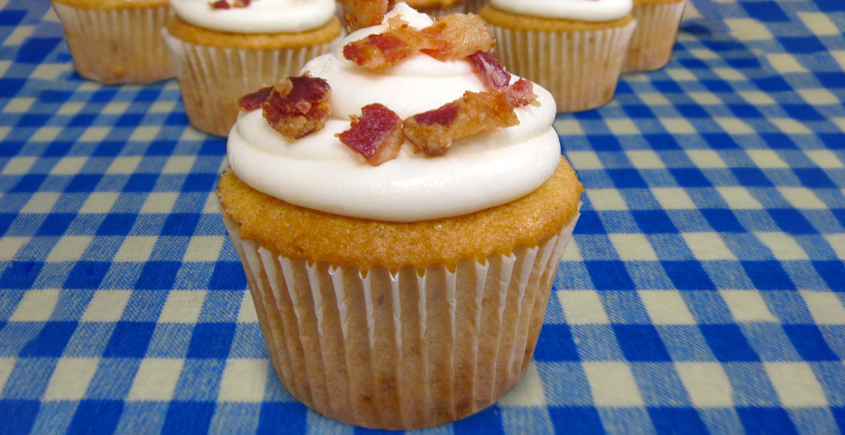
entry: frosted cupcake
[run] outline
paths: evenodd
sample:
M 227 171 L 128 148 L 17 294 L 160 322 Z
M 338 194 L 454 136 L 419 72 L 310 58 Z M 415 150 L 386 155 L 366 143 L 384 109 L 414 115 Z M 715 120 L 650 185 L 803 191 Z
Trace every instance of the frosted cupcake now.
M 335 3 L 331 0 L 221 0 L 214 2 L 203 0 L 172 0 L 171 5 L 175 13 L 168 18 L 164 34 L 175 64 L 186 112 L 191 124 L 198 130 L 225 137 L 237 119 L 237 101 L 239 97 L 259 87 L 272 83 L 280 77 L 296 74 L 306 62 L 317 56 L 328 52 L 341 33 L 340 21 L 335 15 Z
M 314 110 L 330 112 L 320 129 L 306 128 L 292 141 L 270 125 L 274 96 L 266 97 L 261 109 L 242 112 L 228 139 L 229 169 L 220 179 L 218 193 L 225 223 L 244 267 L 268 349 L 279 379 L 292 395 L 322 415 L 369 428 L 414 429 L 447 423 L 482 410 L 506 394 L 523 376 L 533 353 L 560 258 L 577 219 L 581 185 L 570 165 L 560 155 L 559 137 L 551 125 L 556 113 L 551 94 L 534 85 L 531 104 L 520 104 L 512 111 L 519 124 L 457 139 L 443 153 L 420 151 L 407 133 L 410 119 L 431 118 L 434 125 L 449 124 L 464 115 L 445 116 L 452 104 L 473 95 L 489 93 L 489 85 L 475 67 L 465 59 L 441 61 L 420 52 L 376 71 L 349 62 L 346 49 L 316 58 L 303 68 L 313 74 L 295 80 L 316 83 L 308 98 Z M 385 161 L 349 145 L 349 132 L 366 123 L 374 103 L 387 107 L 403 122 L 405 138 Z M 415 29 L 429 28 L 431 18 L 399 3 L 384 21 L 399 17 Z M 387 31 L 385 24 L 351 33 L 344 44 Z M 311 98 L 330 88 L 330 104 Z M 504 79 L 508 91 L 521 82 L 508 74 Z M 288 92 L 287 82 L 266 92 Z
M 490 24 L 499 46 L 496 54 L 512 73 L 528 78 L 549 90 L 556 99 L 558 112 L 578 112 L 600 107 L 612 99 L 625 60 L 628 47 L 636 22 L 631 13 L 633 0 L 491 0 L 489 4 L 481 9 L 480 15 Z
M 683 16 L 686 0 L 634 0 L 632 13 L 637 22 L 637 26 L 632 36 L 626 60 L 623 66 L 622 73 L 657 70 L 665 66 L 670 60 L 678 30 Z
M 77 72 L 84 78 L 108 84 L 153 82 L 170 78 L 175 75 L 172 61 L 159 30 L 164 24 L 169 8 L 169 0 L 51 0 L 52 5 L 64 28 L 65 35 Z

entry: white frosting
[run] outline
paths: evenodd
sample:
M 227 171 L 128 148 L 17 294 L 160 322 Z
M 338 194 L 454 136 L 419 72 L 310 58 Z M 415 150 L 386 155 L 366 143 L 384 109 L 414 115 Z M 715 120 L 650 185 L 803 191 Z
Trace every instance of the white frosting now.
M 259 110 L 241 114 L 229 136 L 228 161 L 238 177 L 257 190 L 297 205 L 340 215 L 396 222 L 418 221 L 462 215 L 509 202 L 534 190 L 549 178 L 559 163 L 560 147 L 558 135 L 551 126 L 555 116 L 555 102 L 546 89 L 533 85 L 541 106 L 527 106 L 516 109 L 520 125 L 457 140 L 444 156 L 430 157 L 415 152 L 407 141 L 398 158 L 373 167 L 334 136 L 350 128 L 349 115 L 359 115 L 363 106 L 377 102 L 385 105 L 403 118 L 437 108 L 462 96 L 466 90 L 483 91 L 483 86 L 470 64 L 465 60 L 443 63 L 421 53 L 379 74 L 343 59 L 340 50 L 312 60 L 302 69 L 327 80 L 332 88 L 332 114 L 324 129 L 290 144 L 270 127 Z M 423 28 L 432 21 L 400 2 L 388 16 L 398 13 L 415 27 Z M 347 39 L 353 40 L 382 30 L 371 28 L 351 34 Z
M 253 0 L 247 8 L 213 9 L 209 4 L 209 0 L 171 0 L 171 7 L 181 19 L 196 26 L 211 30 L 235 33 L 293 33 L 316 29 L 326 24 L 336 12 L 335 0 Z
M 549 18 L 569 19 L 574 20 L 595 22 L 616 20 L 630 13 L 633 7 L 633 0 L 490 0 L 491 4 L 496 8 L 519 14 Z

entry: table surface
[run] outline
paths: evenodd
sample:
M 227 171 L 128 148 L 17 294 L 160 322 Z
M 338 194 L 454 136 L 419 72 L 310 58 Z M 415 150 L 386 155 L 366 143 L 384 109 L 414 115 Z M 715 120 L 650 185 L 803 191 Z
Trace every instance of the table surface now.
M 522 383 L 495 406 L 462 421 L 423 431 L 430 434 L 837 433 L 845 430 L 845 218 L 845 1 L 692 0 L 670 64 L 660 71 L 622 76 L 614 101 L 598 110 L 556 116 L 563 149 L 586 186 L 582 216 L 559 270 L 535 357 Z M 224 231 L 214 193 L 217 175 L 225 165 L 225 140 L 189 128 L 175 79 L 148 85 L 106 86 L 81 79 L 74 71 L 61 28 L 46 0 L 0 0 L 0 434 L 49 433 L 127 434 L 258 433 L 347 434 L 377 432 L 340 424 L 308 410 L 284 390 L 270 366 L 238 258 Z

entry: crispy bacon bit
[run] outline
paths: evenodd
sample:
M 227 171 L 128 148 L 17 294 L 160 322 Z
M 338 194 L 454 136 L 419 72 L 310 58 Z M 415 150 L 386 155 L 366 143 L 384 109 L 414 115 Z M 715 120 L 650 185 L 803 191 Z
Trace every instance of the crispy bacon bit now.
M 436 156 L 443 155 L 455 140 L 482 132 L 491 131 L 520 124 L 512 106 L 503 92 L 483 92 L 477 93 L 466 91 L 462 97 L 437 109 L 412 116 L 405 120 L 403 131 L 406 138 L 419 149 L 429 156 Z
M 353 116 L 350 129 L 339 134 L 340 141 L 362 155 L 372 166 L 377 166 L 389 160 L 396 158 L 404 140 L 402 119 L 394 112 L 380 104 L 376 103 L 362 107 L 362 114 L 361 118 Z
M 537 105 L 536 99 L 537 97 L 533 92 L 533 83 L 522 78 L 510 86 L 511 74 L 507 72 L 505 68 L 490 52 L 479 51 L 469 56 L 469 60 L 472 62 L 476 69 L 482 82 L 488 90 L 504 92 L 508 99 L 510 104 L 516 107 L 523 106 L 528 104 Z
M 385 14 L 396 0 L 341 0 L 341 2 L 348 13 L 343 14 L 350 32 L 363 28 L 373 26 L 381 23 Z
M 506 88 L 505 94 L 510 104 L 516 107 L 522 106 L 530 104 L 534 106 L 539 106 L 539 102 L 537 100 L 537 95 L 533 93 L 533 83 L 521 77 L 519 80 Z
M 511 74 L 507 72 L 504 66 L 488 51 L 479 51 L 469 56 L 469 59 L 476 69 L 482 82 L 488 90 L 498 90 L 507 87 L 511 78 Z
M 271 87 L 264 87 L 255 92 L 244 96 L 239 99 L 238 104 L 239 108 L 244 111 L 252 111 L 261 108 L 262 103 L 264 103 L 270 95 L 273 88 Z
M 209 5 L 210 5 L 212 9 L 230 9 L 231 6 L 229 4 L 226 0 L 217 0 L 219 1 L 210 2 Z
M 421 51 L 439 60 L 444 61 L 462 59 L 478 51 L 489 51 L 494 47 L 495 42 L 485 21 L 476 14 L 449 14 L 438 18 L 433 25 L 421 30 L 434 47 L 432 48 L 422 48 Z
M 468 14 L 452 14 L 441 17 L 432 25 L 421 30 L 412 27 L 398 17 L 392 17 L 387 21 L 391 28 L 384 33 L 371 35 L 360 40 L 354 41 L 346 45 L 343 50 L 344 57 L 360 65 L 376 70 L 380 70 L 416 53 L 423 52 L 441 61 L 455 60 L 464 58 L 475 52 L 490 50 L 494 44 L 492 36 L 484 21 L 476 15 Z
M 428 46 L 428 40 L 422 36 L 418 30 L 408 25 L 408 23 L 396 17 L 392 17 L 387 21 L 391 27 L 388 31 L 380 34 L 374 34 L 348 44 L 343 49 L 343 54 L 345 58 L 354 62 L 359 65 L 375 70 L 380 70 L 393 65 L 398 61 L 417 53 L 421 47 Z
M 323 128 L 330 112 L 330 86 L 326 81 L 320 78 L 314 78 L 307 73 L 302 76 L 283 79 L 274 84 L 266 100 L 261 105 L 264 117 L 273 128 L 278 131 L 290 142 L 315 132 Z

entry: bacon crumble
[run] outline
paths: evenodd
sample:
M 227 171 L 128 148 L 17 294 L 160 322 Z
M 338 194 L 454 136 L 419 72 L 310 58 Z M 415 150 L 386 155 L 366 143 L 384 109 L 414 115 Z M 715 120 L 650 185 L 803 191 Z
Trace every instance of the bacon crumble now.
M 506 88 L 505 94 L 511 104 L 516 107 L 523 106 L 530 104 L 536 107 L 540 107 L 540 103 L 537 100 L 537 96 L 533 91 L 533 83 L 521 77 L 519 80 Z
M 522 78 L 510 85 L 511 74 L 507 72 L 504 66 L 489 52 L 484 51 L 480 51 L 470 55 L 468 58 L 475 67 L 483 83 L 488 90 L 495 91 L 504 92 L 512 105 L 516 107 L 523 106 L 529 104 L 540 104 L 535 101 L 537 97 L 533 92 L 533 83 Z
M 252 111 L 261 108 L 261 106 L 267 99 L 272 91 L 273 87 L 264 87 L 255 92 L 245 95 L 239 99 L 238 104 L 239 108 L 244 111 Z
M 430 156 L 437 156 L 445 154 L 454 141 L 478 133 L 491 131 L 520 124 L 513 108 L 503 92 L 482 92 L 478 93 L 467 91 L 462 97 L 437 109 L 412 116 L 404 120 L 403 131 L 406 138 L 418 149 Z
M 348 12 L 343 15 L 350 32 L 363 28 L 373 26 L 381 23 L 385 14 L 394 4 L 396 0 L 340 0 Z
M 412 27 L 406 22 L 396 17 L 392 17 L 387 21 L 391 28 L 384 33 L 369 35 L 362 39 L 350 43 L 343 47 L 343 54 L 345 58 L 359 65 L 375 70 L 380 70 L 393 65 L 397 62 L 418 52 L 420 48 L 428 46 L 428 41 L 418 30 Z
M 396 113 L 381 104 L 376 103 L 362 107 L 362 117 L 352 116 L 352 121 L 350 129 L 338 134 L 339 140 L 353 150 L 359 153 L 373 166 L 377 166 L 389 160 L 396 158 L 404 141 L 403 128 L 403 121 Z
M 478 51 L 467 57 L 476 69 L 480 78 L 487 89 L 494 90 L 498 90 L 507 87 L 510 81 L 511 75 L 506 70 L 504 66 L 488 51 Z
M 291 142 L 318 131 L 324 127 L 330 113 L 330 86 L 324 79 L 312 77 L 307 73 L 302 76 L 283 79 L 274 84 L 261 106 L 265 118 L 269 124 Z M 254 102 L 254 98 L 249 98 L 247 102 L 252 106 Z
M 343 49 L 343 56 L 359 65 L 375 70 L 380 70 L 393 65 L 397 62 L 419 52 L 425 53 L 441 61 L 455 60 L 465 58 L 474 52 L 493 49 L 494 41 L 486 24 L 479 16 L 472 14 L 450 14 L 439 18 L 430 26 L 420 30 L 412 27 L 406 22 L 397 17 L 391 17 L 388 21 L 390 28 L 385 32 L 368 36 L 348 44 Z
M 419 31 L 431 42 L 432 48 L 425 47 L 420 50 L 438 60 L 445 61 L 462 59 L 478 51 L 489 51 L 495 46 L 495 42 L 487 24 L 480 16 L 473 14 L 449 14 L 440 17 L 430 26 Z

